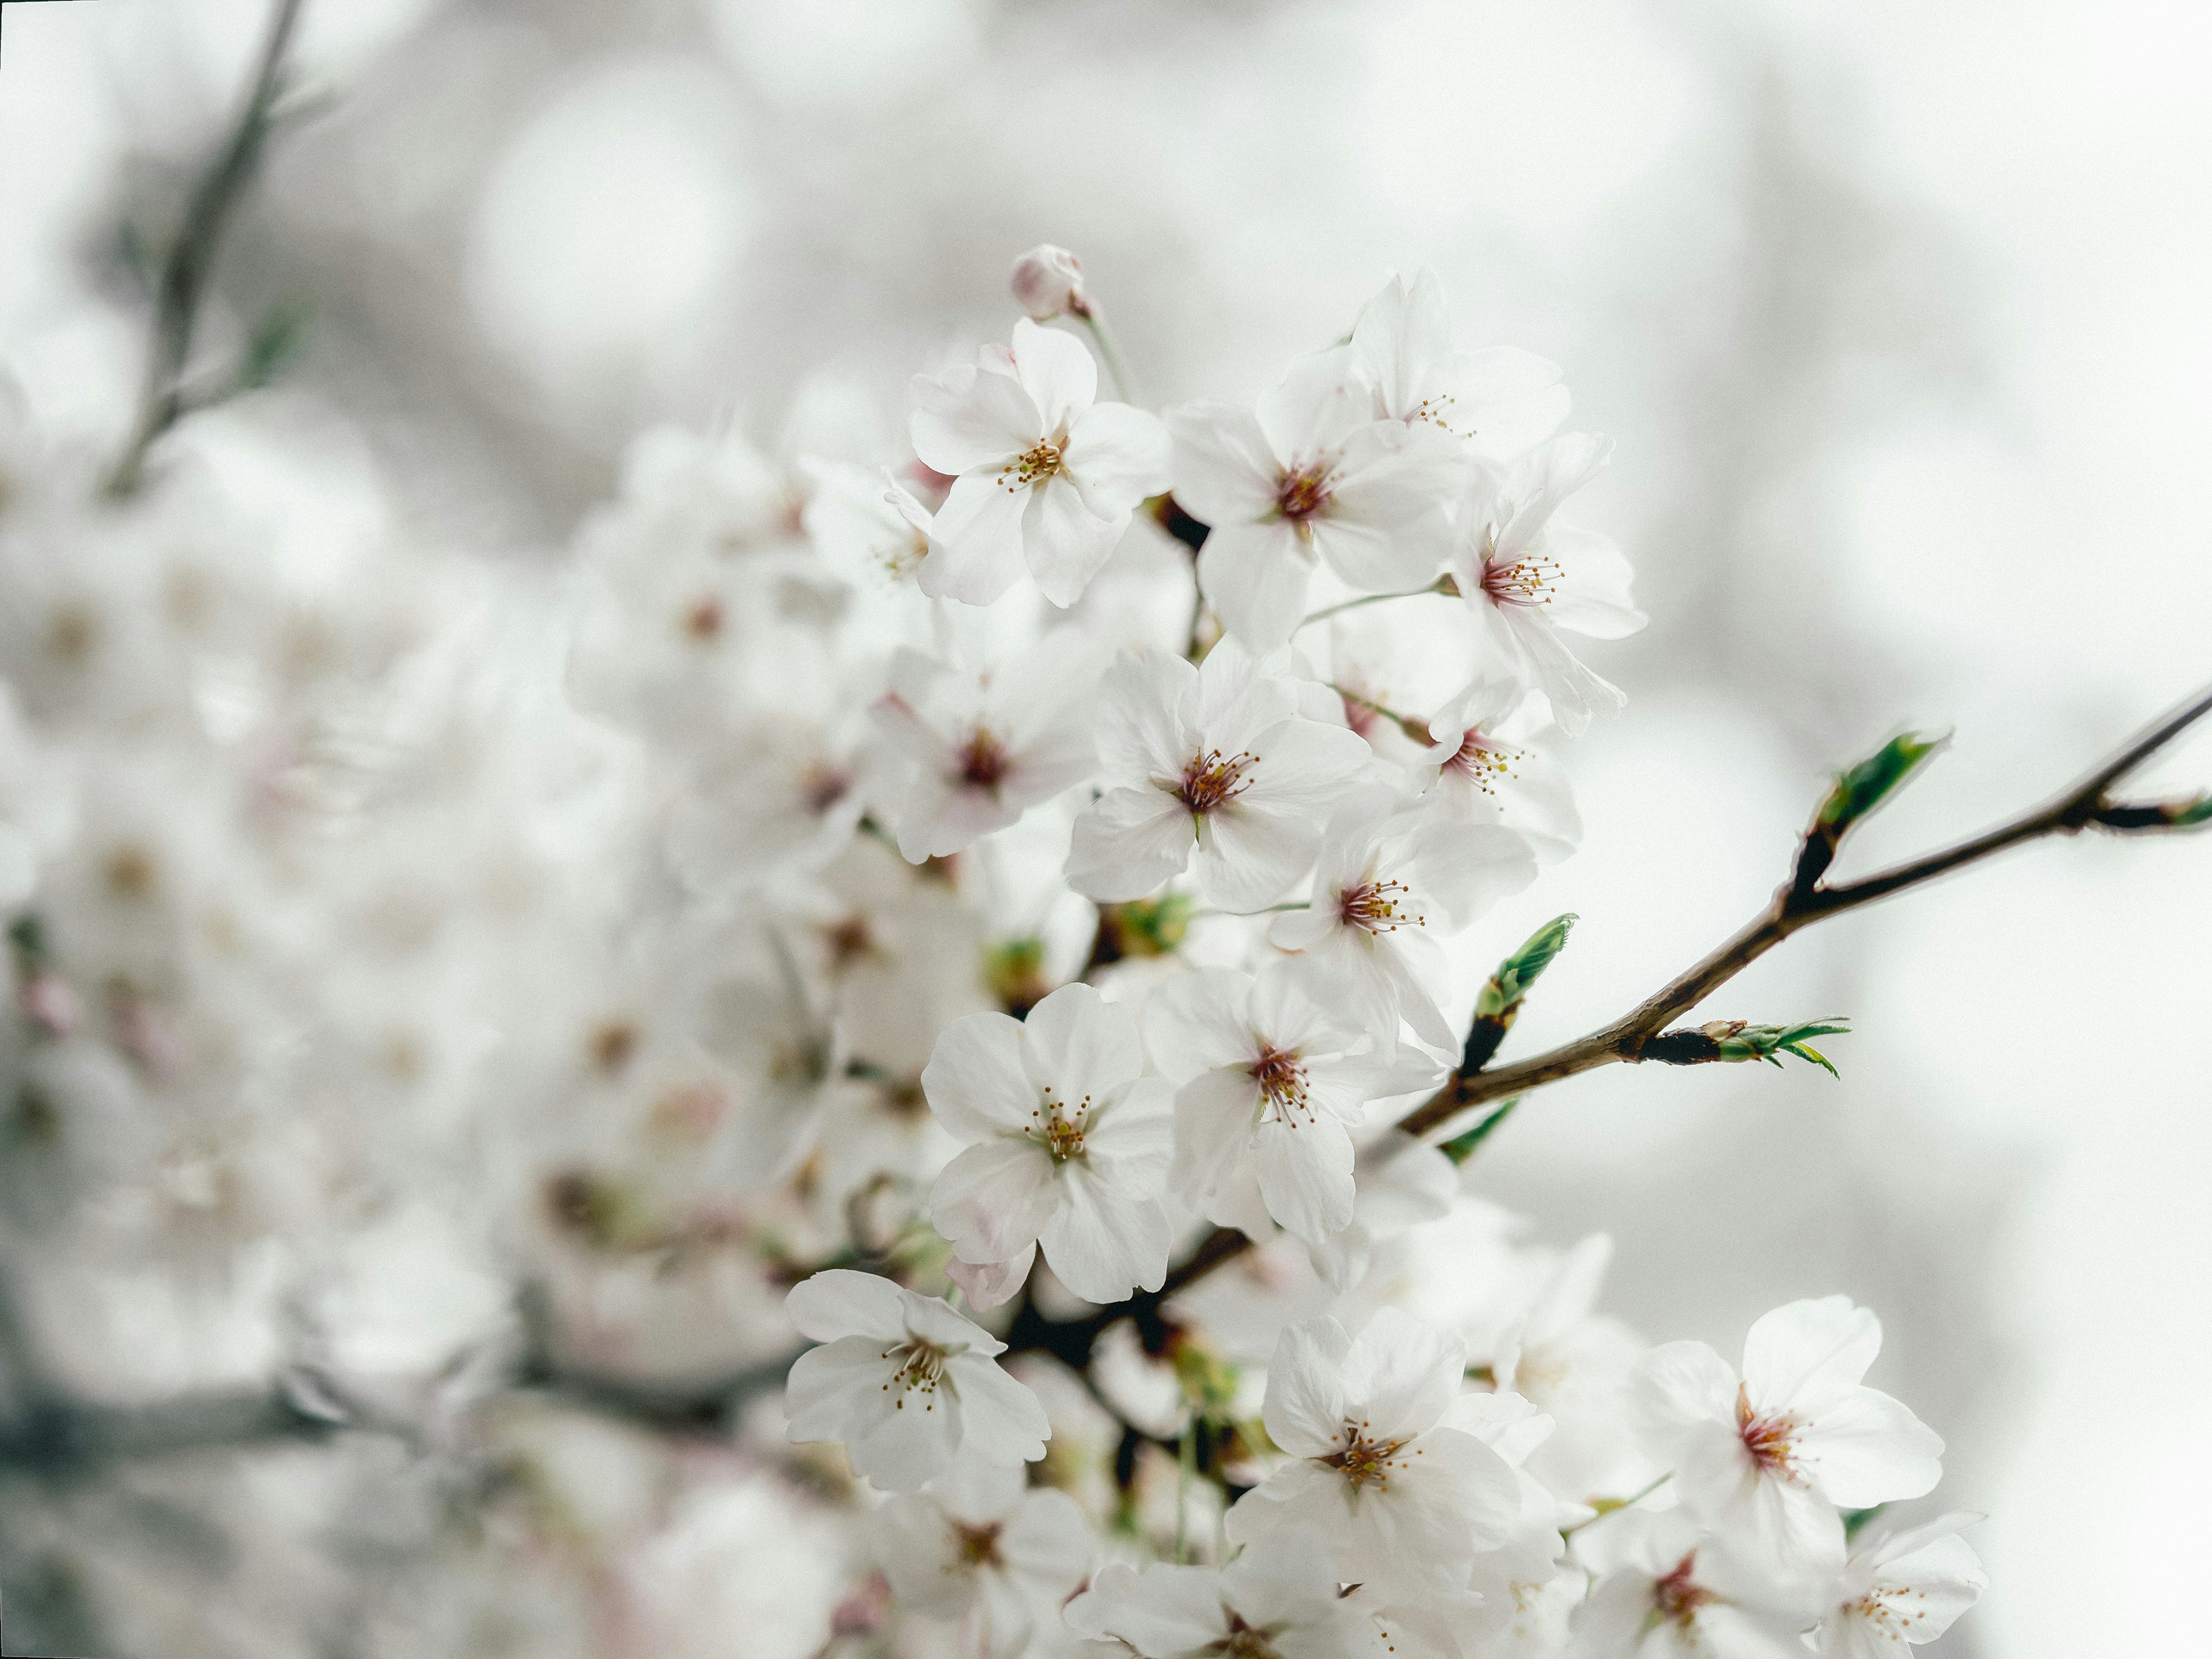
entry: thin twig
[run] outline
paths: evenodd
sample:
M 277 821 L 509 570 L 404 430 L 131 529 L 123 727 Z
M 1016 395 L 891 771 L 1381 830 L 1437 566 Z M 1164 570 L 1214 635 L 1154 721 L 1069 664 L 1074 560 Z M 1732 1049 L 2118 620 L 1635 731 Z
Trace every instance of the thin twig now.
M 1462 1109 L 1617 1061 L 1635 1061 L 1647 1040 L 1783 940 L 1812 924 L 1886 897 L 2016 845 L 2051 834 L 2071 834 L 2097 822 L 2112 785 L 2212 708 L 2212 687 L 2184 703 L 2054 799 L 1977 836 L 1856 882 L 1800 892 L 1785 882 L 1768 908 L 1723 945 L 1613 1024 L 1542 1055 L 1469 1076 L 1455 1073 L 1442 1089 L 1399 1123 L 1401 1129 L 1418 1135 L 1437 1128 Z M 2117 825 L 2099 824 L 2120 834 L 2130 831 Z
M 284 65 L 303 0 L 278 0 L 248 97 L 230 138 L 197 189 L 161 273 L 154 337 L 136 428 L 106 484 L 110 495 L 125 497 L 140 487 L 149 448 L 189 408 L 184 378 L 198 317 L 222 234 L 230 214 L 258 166 L 270 125 L 271 112 L 282 88 Z

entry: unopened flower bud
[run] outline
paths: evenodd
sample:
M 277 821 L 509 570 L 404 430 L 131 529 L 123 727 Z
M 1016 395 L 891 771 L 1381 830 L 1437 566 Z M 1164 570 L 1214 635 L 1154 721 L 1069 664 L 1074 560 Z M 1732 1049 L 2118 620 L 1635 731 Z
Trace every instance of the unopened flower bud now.
M 1012 296 L 1031 319 L 1041 323 L 1069 313 L 1079 317 L 1088 315 L 1091 304 L 1084 289 L 1080 261 L 1069 250 L 1042 243 L 1017 259 L 1009 283 Z

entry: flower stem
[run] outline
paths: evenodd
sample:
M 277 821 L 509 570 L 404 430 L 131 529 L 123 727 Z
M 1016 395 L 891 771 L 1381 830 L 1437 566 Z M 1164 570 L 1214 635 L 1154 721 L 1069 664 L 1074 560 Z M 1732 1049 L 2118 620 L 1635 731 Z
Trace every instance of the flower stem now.
M 1139 402 L 1133 379 L 1115 337 L 1094 301 L 1081 310 L 1071 313 L 1079 319 L 1089 331 L 1123 402 L 1133 404 Z
M 1329 687 L 1345 700 L 1367 708 L 1395 725 L 1411 740 L 1425 745 L 1433 741 L 1426 722 L 1398 714 L 1384 705 L 1331 681 Z
M 1661 1475 L 1638 1492 L 1626 1499 L 1597 1499 L 1595 1505 L 1598 1512 L 1588 1520 L 1561 1529 L 1563 1537 L 1570 1538 L 1577 1531 L 1607 1515 L 1632 1507 L 1650 1495 L 1672 1479 L 1672 1471 Z
M 1437 581 L 1420 589 L 1397 592 L 1366 594 L 1326 607 L 1305 617 L 1293 630 L 1294 634 L 1316 623 L 1358 607 L 1385 601 L 1455 592 L 1443 585 L 1449 578 L 1439 578 Z

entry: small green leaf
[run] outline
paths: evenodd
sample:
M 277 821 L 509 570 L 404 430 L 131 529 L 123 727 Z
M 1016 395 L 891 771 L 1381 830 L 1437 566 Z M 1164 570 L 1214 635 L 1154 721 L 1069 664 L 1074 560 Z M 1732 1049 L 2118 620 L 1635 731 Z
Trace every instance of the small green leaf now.
M 1471 1128 L 1440 1144 L 1438 1149 L 1455 1165 L 1463 1165 L 1486 1139 L 1504 1122 L 1519 1103 L 1521 1097 L 1516 1096 L 1508 1098 L 1492 1112 Z
M 1948 737 L 1927 738 L 1909 732 L 1890 740 L 1881 750 L 1839 775 L 1816 817 L 1816 824 L 1842 831 L 1872 811 L 1890 796 L 1925 760 L 1948 742 Z
M 259 321 L 249 340 L 236 377 L 240 389 L 258 389 L 269 386 L 295 361 L 305 340 L 309 312 L 304 305 L 288 302 L 274 306 Z
M 1578 916 L 1570 912 L 1552 920 L 1534 933 L 1504 962 L 1481 991 L 1474 1011 L 1476 1018 L 1496 1018 L 1519 1004 L 1563 949 Z

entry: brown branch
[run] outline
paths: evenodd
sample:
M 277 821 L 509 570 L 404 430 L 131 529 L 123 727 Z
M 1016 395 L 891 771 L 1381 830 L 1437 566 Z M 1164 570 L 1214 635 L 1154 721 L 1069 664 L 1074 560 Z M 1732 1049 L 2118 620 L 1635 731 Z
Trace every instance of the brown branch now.
M 1858 881 L 1800 891 L 1786 882 L 1766 908 L 1733 938 L 1621 1018 L 1580 1039 L 1527 1060 L 1470 1075 L 1459 1073 L 1398 1126 L 1410 1133 L 1421 1134 L 1440 1127 L 1462 1109 L 1614 1062 L 1638 1060 L 1646 1041 L 1774 946 L 1805 927 L 1930 880 L 2016 845 L 2051 834 L 2072 834 L 2090 824 L 2122 833 L 2154 826 L 2100 817 L 2116 810 L 2106 795 L 2113 784 L 2212 708 L 2212 687 L 2182 705 L 2052 799 L 1978 836 Z
M 1517 1094 L 1611 1063 L 1663 1057 L 1670 1063 L 1695 1063 L 1686 1042 L 1662 1055 L 1646 1055 L 1646 1046 L 1673 1021 L 1791 934 L 1821 920 L 1866 905 L 2026 842 L 2093 826 L 2121 834 L 2172 826 L 2175 809 L 2114 804 L 2106 798 L 2111 787 L 2212 709 L 2212 687 L 2206 687 L 2046 804 L 1958 844 L 1851 883 L 1800 889 L 1794 877 L 1781 886 L 1767 908 L 1725 943 L 1616 1022 L 1540 1055 L 1492 1070 L 1484 1066 L 1496 1043 L 1471 1042 L 1462 1066 L 1432 1097 L 1398 1122 L 1398 1128 L 1417 1136 L 1433 1132 L 1468 1109 Z M 1249 1241 L 1231 1229 L 1216 1229 L 1170 1277 L 1162 1290 L 1082 1322 L 1082 1328 L 1100 1328 L 1135 1310 L 1156 1318 L 1158 1303 L 1249 1248 Z
M 119 498 L 134 493 L 143 481 L 147 455 L 153 443 L 189 410 L 183 378 L 204 295 L 228 218 L 259 161 L 282 85 L 284 64 L 303 0 L 278 0 L 247 100 L 228 141 L 194 193 L 161 274 L 155 331 L 137 425 L 107 483 L 108 494 Z

